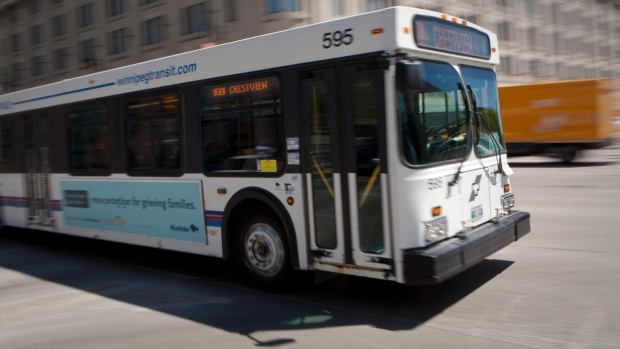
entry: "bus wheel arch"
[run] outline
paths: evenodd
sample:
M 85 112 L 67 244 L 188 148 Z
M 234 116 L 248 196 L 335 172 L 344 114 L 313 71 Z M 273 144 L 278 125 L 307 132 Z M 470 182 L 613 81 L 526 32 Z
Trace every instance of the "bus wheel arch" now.
M 250 273 L 254 280 L 263 286 L 275 286 L 290 270 L 299 268 L 296 237 L 292 221 L 283 204 L 270 193 L 263 189 L 252 187 L 243 189 L 232 196 L 224 212 L 222 223 L 224 256 L 226 260 L 234 259 L 247 265 L 241 265 L 244 270 Z M 275 248 L 279 243 L 283 243 L 284 255 L 280 256 L 269 256 L 262 254 L 277 251 L 265 251 L 264 249 Z M 269 276 L 269 263 L 284 263 L 281 275 L 277 270 L 273 276 Z M 249 259 L 254 259 L 253 263 L 260 264 L 253 268 L 247 264 Z M 261 271 L 261 267 L 267 269 Z

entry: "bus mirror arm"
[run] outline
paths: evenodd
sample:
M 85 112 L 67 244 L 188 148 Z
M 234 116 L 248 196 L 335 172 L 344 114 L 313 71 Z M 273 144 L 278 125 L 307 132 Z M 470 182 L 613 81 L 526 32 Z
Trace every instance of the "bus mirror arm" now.
M 461 162 L 457 171 L 452 181 L 449 182 L 448 185 L 450 187 L 457 184 L 460 176 L 460 173 L 464 162 L 465 161 Z

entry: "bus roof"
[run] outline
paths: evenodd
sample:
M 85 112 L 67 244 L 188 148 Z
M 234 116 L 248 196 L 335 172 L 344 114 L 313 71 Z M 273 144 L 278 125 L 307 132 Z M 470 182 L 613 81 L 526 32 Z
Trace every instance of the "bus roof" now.
M 175 85 L 195 81 L 265 70 L 272 68 L 296 65 L 376 52 L 385 52 L 391 54 L 402 52 L 421 58 L 442 59 L 470 64 L 498 65 L 499 61 L 496 35 L 474 24 L 467 23 L 460 19 L 431 11 L 407 7 L 392 7 L 385 9 L 286 30 L 192 51 L 82 76 L 7 94 L 0 95 L 0 115 L 8 114 L 122 94 Z M 443 52 L 417 46 L 413 36 L 413 16 L 425 16 L 459 24 L 480 32 L 489 38 L 489 46 L 493 48 L 493 52 L 488 59 L 479 58 Z

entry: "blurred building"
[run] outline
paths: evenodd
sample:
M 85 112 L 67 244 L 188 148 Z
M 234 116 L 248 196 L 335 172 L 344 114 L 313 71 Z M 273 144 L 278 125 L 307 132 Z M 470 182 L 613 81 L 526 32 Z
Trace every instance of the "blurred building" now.
M 500 84 L 511 84 L 547 80 L 560 80 L 601 77 L 613 77 L 620 80 L 620 0 L 338 0 L 54 0 L 0 0 L 0 94 L 81 75 L 280 30 L 397 5 L 420 7 L 450 14 L 484 26 L 496 32 L 500 40 L 501 65 L 498 71 Z

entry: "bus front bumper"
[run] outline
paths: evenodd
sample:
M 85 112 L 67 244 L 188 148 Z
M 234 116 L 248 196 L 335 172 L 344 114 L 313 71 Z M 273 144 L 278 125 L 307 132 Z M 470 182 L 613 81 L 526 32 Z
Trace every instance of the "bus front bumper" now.
M 496 222 L 485 223 L 465 234 L 456 236 L 426 248 L 418 249 L 404 250 L 405 283 L 409 285 L 427 285 L 440 283 L 479 263 L 487 257 L 512 243 L 530 232 L 530 213 L 521 211 L 511 211 L 509 215 Z

